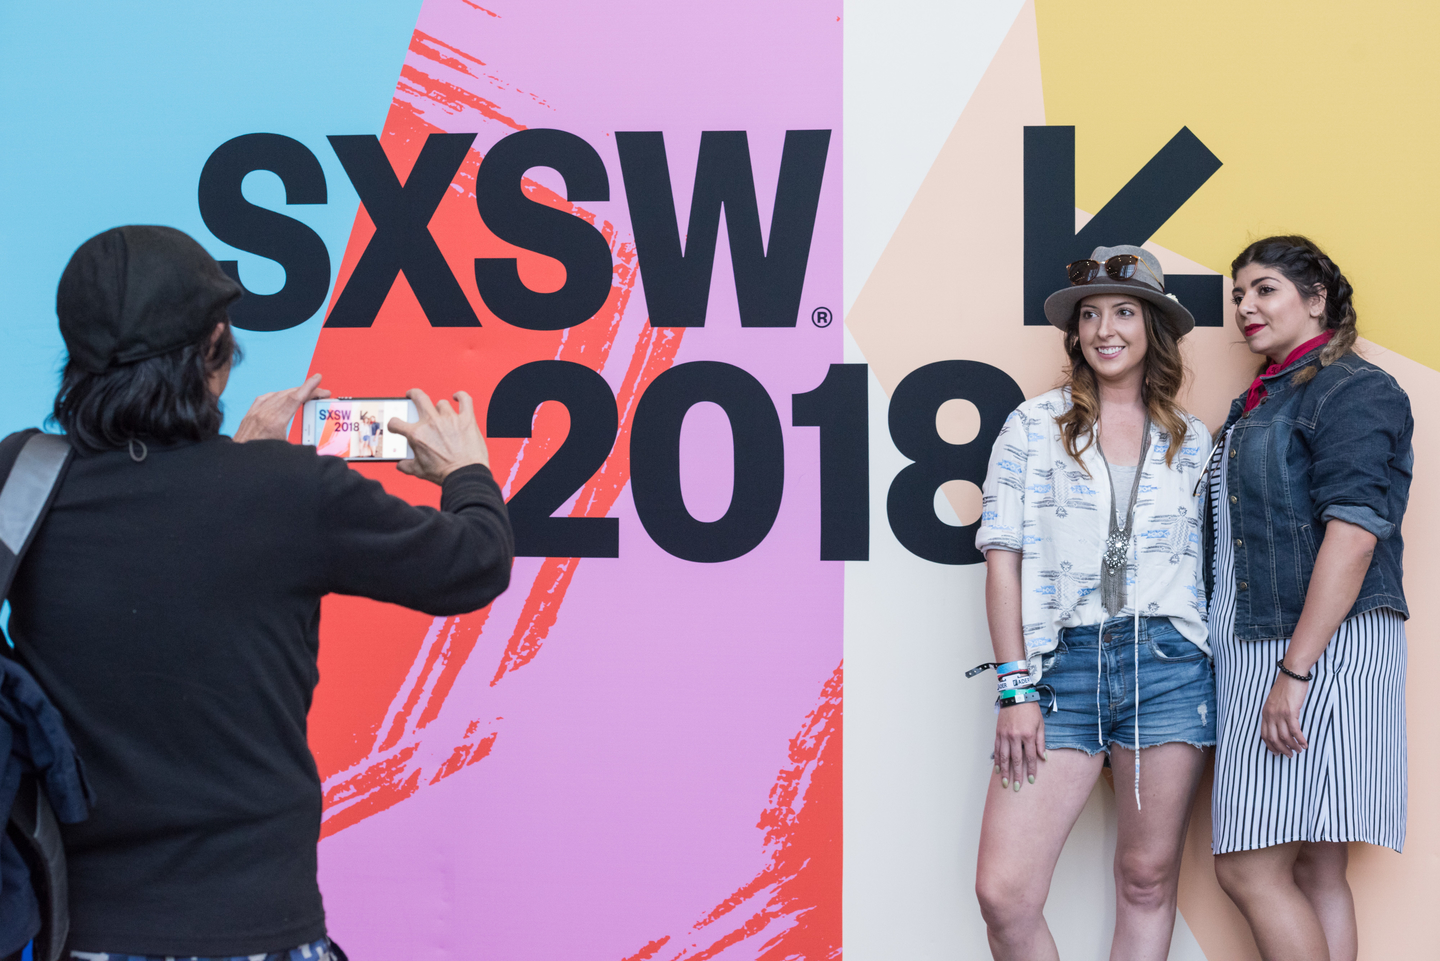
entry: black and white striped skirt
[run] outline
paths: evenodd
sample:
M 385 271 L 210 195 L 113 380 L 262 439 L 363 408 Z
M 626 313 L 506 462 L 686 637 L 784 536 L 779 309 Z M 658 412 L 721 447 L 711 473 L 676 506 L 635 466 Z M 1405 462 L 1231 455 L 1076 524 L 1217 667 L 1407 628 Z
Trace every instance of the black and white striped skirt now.
M 1216 668 L 1218 738 L 1213 796 L 1213 852 L 1219 854 L 1268 847 L 1292 841 L 1362 841 L 1401 851 L 1406 834 L 1407 790 L 1405 703 L 1406 646 L 1403 617 L 1391 609 L 1381 609 L 1357 615 L 1343 622 L 1316 666 L 1300 719 L 1309 747 L 1290 758 L 1270 754 L 1260 737 L 1261 710 L 1289 641 L 1283 639 L 1254 642 L 1238 641 L 1229 630 L 1211 638 Z

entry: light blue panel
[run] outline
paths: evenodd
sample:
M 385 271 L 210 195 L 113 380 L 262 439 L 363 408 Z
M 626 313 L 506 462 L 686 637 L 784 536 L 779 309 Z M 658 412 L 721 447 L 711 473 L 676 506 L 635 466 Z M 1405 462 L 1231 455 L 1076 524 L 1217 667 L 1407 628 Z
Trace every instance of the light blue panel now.
M 332 134 L 380 133 L 422 0 L 348 0 L 341 2 L 250 0 L 242 4 L 194 0 L 135 3 L 8 0 L 0 5 L 0 434 L 42 422 L 52 404 L 64 353 L 54 314 L 54 290 L 67 259 L 80 242 L 107 228 L 126 223 L 164 223 L 192 234 L 218 258 L 239 260 L 241 277 L 256 292 L 273 292 L 283 283 L 283 270 L 274 262 L 238 251 L 214 239 L 199 217 L 197 191 L 201 168 L 216 147 L 235 136 L 257 132 L 281 133 L 305 144 L 320 160 L 328 186 L 328 204 L 286 206 L 278 177 L 261 171 L 245 179 L 245 197 L 308 224 L 323 238 L 330 253 L 333 283 L 359 202 L 325 137 Z M 256 394 L 292 385 L 304 376 L 323 319 L 319 313 L 304 324 L 283 332 L 238 332 L 246 354 L 225 395 L 227 431 L 232 431 Z

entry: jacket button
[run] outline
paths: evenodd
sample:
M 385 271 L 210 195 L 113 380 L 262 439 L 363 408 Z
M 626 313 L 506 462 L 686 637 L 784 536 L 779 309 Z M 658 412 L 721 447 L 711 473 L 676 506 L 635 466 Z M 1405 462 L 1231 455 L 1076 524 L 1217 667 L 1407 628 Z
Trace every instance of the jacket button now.
M 1230 503 L 1234 504 L 1238 503 L 1238 497 L 1235 495 L 1230 495 L 1229 499 Z
M 1237 451 L 1234 449 L 1230 449 L 1229 457 L 1233 459 L 1237 456 Z
M 1243 540 L 1237 537 L 1234 541 L 1236 548 L 1243 547 Z
M 1243 581 L 1238 583 L 1238 589 L 1242 591 L 1248 590 L 1248 583 Z

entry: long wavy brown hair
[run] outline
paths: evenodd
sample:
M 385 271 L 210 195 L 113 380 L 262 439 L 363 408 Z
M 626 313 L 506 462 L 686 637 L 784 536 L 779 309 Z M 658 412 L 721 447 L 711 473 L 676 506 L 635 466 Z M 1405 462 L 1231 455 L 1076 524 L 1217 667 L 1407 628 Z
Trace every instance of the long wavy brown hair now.
M 1170 441 L 1165 456 L 1166 466 L 1171 466 L 1188 433 L 1188 422 L 1175 400 L 1183 385 L 1186 373 L 1177 338 L 1167 323 L 1162 322 L 1151 304 L 1140 301 L 1147 341 L 1142 398 L 1152 422 L 1169 435 Z M 1072 406 L 1058 418 L 1065 450 L 1084 469 L 1081 455 L 1095 440 L 1095 429 L 1100 413 L 1100 402 L 1095 373 L 1084 357 L 1078 333 L 1080 307 L 1078 303 L 1065 330 L 1065 349 L 1070 361 L 1064 386 L 1069 388 Z

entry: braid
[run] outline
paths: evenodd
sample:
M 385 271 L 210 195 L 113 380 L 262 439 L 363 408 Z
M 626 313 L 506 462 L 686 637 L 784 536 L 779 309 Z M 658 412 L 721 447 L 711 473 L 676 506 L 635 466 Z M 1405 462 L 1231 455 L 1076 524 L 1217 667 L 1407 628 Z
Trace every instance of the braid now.
M 1321 366 L 1327 366 L 1352 350 L 1357 337 L 1357 316 L 1353 306 L 1353 288 L 1335 263 L 1319 249 L 1315 248 L 1319 270 L 1324 274 L 1327 293 L 1326 308 L 1326 328 L 1334 332 L 1332 338 L 1321 352 Z
M 1259 263 L 1276 269 L 1300 291 L 1324 292 L 1326 299 L 1324 328 L 1332 332 L 1332 338 L 1320 353 L 1321 366 L 1327 366 L 1353 350 L 1357 337 L 1357 316 L 1353 304 L 1353 288 L 1334 261 L 1309 239 L 1298 235 L 1279 235 L 1252 242 L 1232 263 L 1232 276 L 1250 263 Z M 1310 367 L 1296 374 L 1296 383 L 1302 383 L 1314 376 L 1316 368 Z

